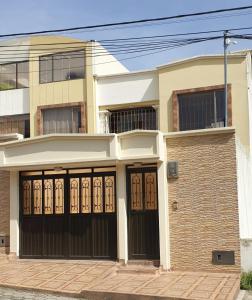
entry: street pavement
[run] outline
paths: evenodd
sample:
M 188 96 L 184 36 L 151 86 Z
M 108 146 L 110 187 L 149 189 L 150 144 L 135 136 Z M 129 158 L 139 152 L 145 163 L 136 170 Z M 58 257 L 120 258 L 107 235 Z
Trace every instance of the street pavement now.
M 46 300 L 72 300 L 77 298 L 58 296 L 54 295 L 35 292 L 30 292 L 26 291 L 18 290 L 13 289 L 5 288 L 0 287 L 0 300 Z

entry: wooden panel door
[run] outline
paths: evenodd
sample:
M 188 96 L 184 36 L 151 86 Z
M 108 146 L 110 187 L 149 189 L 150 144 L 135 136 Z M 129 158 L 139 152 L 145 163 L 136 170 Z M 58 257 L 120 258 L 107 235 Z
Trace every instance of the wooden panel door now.
M 158 210 L 157 180 L 157 173 L 156 168 L 143 168 L 139 169 L 127 169 L 127 181 L 128 203 L 128 235 L 129 255 L 129 259 L 159 259 L 159 233 Z

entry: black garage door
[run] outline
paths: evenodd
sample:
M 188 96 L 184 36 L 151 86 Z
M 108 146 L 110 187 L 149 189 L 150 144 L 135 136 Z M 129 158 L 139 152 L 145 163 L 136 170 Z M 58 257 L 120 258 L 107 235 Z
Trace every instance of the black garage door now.
M 74 169 L 54 171 L 41 171 L 23 172 L 20 176 L 20 258 L 59 258 L 82 259 L 94 258 L 103 259 L 115 259 L 117 254 L 116 189 L 115 168 L 89 168 L 87 169 Z

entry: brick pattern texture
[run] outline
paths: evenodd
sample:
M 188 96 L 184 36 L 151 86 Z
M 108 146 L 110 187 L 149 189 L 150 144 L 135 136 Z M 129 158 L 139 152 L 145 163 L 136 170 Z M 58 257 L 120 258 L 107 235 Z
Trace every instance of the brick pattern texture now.
M 179 168 L 179 177 L 176 179 L 168 179 L 169 211 L 169 215 L 171 242 L 171 264 L 173 269 L 178 270 L 193 270 L 240 272 L 240 255 L 239 232 L 236 166 L 235 137 L 234 133 L 221 134 L 185 137 L 175 137 L 171 139 L 167 139 L 167 150 L 168 160 L 177 160 Z M 212 250 L 235 250 L 235 265 L 212 265 Z M 178 209 L 173 211 L 173 201 L 177 201 Z
M 10 218 L 10 194 L 9 196 L 10 187 L 9 172 L 5 171 L 0 171 L 0 235 L 8 235 L 9 237 L 10 228 L 9 230 Z M 0 255 L 8 253 L 9 248 L 1 247 L 0 248 Z

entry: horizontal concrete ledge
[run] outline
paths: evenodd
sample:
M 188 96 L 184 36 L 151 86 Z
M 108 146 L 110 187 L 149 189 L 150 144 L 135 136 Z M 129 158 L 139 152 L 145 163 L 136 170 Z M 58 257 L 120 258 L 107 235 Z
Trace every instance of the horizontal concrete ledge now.
M 211 135 L 222 134 L 235 133 L 235 128 L 233 127 L 221 127 L 223 128 L 218 128 L 202 129 L 198 130 L 182 131 L 168 133 L 164 134 L 164 138 L 169 139 L 173 138 L 186 137 L 198 136 Z
M 36 170 L 39 168 L 42 170 L 46 169 L 57 168 L 57 167 L 72 168 L 79 167 L 77 168 L 84 167 L 92 167 L 101 166 L 106 166 L 115 165 L 117 161 L 117 157 L 111 157 L 107 159 L 94 158 L 88 159 L 81 159 L 58 161 L 51 161 L 44 162 L 46 161 L 38 162 L 39 161 L 29 163 L 25 163 L 15 164 L 17 163 L 0 165 L 0 170 L 24 170 L 22 171 L 29 170 Z
M 23 135 L 21 134 L 15 133 L 11 133 L 13 134 L 1 134 L 0 137 L 0 143 L 5 142 L 12 141 L 21 140 L 23 139 Z
M 133 131 L 128 131 L 120 133 L 119 133 L 116 135 L 120 138 L 121 137 L 127 136 L 142 135 L 148 136 L 149 135 L 156 135 L 161 131 L 155 130 L 131 130 Z
M 107 159 L 101 159 L 97 158 L 93 159 L 68 160 L 60 161 L 54 162 L 56 161 L 24 163 L 16 164 L 4 164 L 2 167 L 0 164 L 0 170 L 12 171 L 16 171 L 37 170 L 38 167 L 42 170 L 60 167 L 65 168 L 72 168 L 91 167 L 104 166 L 104 167 L 113 165 L 122 164 L 144 163 L 156 163 L 162 161 L 159 156 L 137 156 L 133 158 L 131 157 L 117 158 L 119 157 L 111 157 Z
M 79 140 L 88 139 L 86 140 L 94 139 L 98 140 L 109 139 L 114 138 L 116 134 L 48 134 L 50 135 L 46 135 L 36 136 L 31 138 L 23 139 L 1 143 L 0 147 L 1 146 L 8 146 L 26 144 L 31 144 L 43 141 L 57 140 L 61 139 L 66 140 Z

